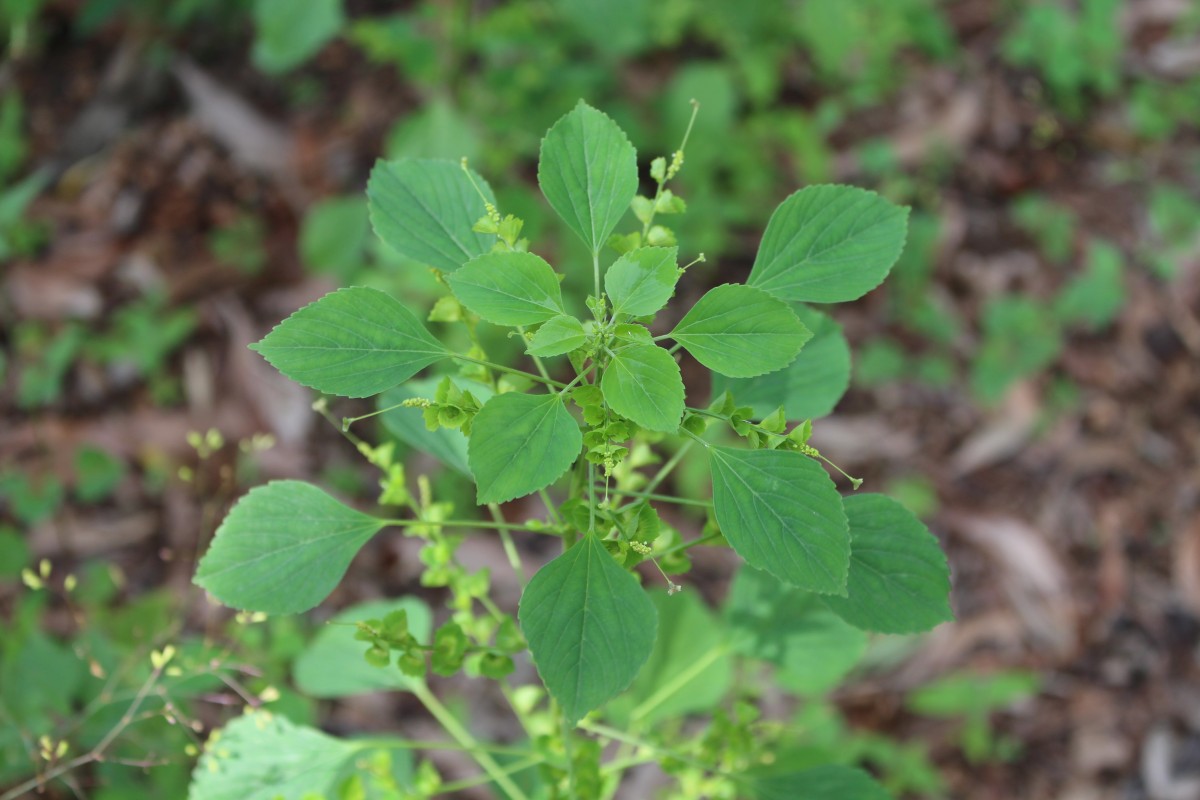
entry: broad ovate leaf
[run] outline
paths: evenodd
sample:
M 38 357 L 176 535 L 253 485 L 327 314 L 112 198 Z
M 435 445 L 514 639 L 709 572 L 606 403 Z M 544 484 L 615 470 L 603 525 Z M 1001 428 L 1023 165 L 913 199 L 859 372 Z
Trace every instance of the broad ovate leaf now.
M 784 300 L 823 303 L 843 302 L 859 298 L 882 282 L 899 257 L 906 241 L 908 209 L 893 204 L 873 192 L 853 187 L 834 185 L 816 185 L 800 190 L 784 200 L 770 218 L 747 282 Z
M 324 393 L 352 397 L 367 397 L 398 385 L 425 367 L 447 356 L 448 352 L 404 305 L 386 293 L 366 287 L 352 287 L 336 291 L 295 312 L 279 324 L 261 341 L 250 346 L 288 378 Z
M 278 614 L 299 613 L 316 606 L 335 589 L 356 553 L 372 536 L 385 526 L 385 522 L 346 506 L 313 485 L 296 480 L 280 480 L 252 489 L 234 505 L 216 532 L 210 548 L 198 565 L 195 582 L 223 603 L 237 609 Z
M 340 740 L 313 728 L 294 724 L 284 717 L 260 710 L 249 711 L 212 735 L 193 773 L 187 800 L 303 800 L 315 796 L 335 796 L 338 783 L 343 779 L 350 761 L 363 750 L 362 744 Z
M 561 397 L 556 393 L 536 395 L 514 392 L 495 396 L 486 402 L 474 419 L 468 450 L 468 463 L 477 483 L 477 502 L 481 505 L 488 503 L 501 503 L 542 489 L 564 474 L 577 458 L 582 446 L 582 436 L 578 424 L 567 410 Z
M 757 418 L 763 418 L 782 406 L 789 420 L 800 420 L 820 417 L 830 413 L 847 390 L 851 373 L 851 355 L 849 346 L 839 326 L 830 316 L 803 305 L 793 307 L 803 324 L 812 331 L 813 336 L 792 363 L 782 370 L 752 378 L 736 379 L 714 374 L 712 384 L 713 397 L 725 391 L 730 391 L 738 404 L 752 407 Z
M 636 151 L 625 134 L 611 118 L 581 101 L 574 109 L 556 122 L 542 140 L 538 169 L 538 182 L 547 201 L 568 226 L 578 235 L 593 254 L 597 255 L 629 206 L 638 189 Z
M 648 430 L 670 433 L 676 431 L 681 421 L 685 404 L 685 391 L 679 367 L 674 358 L 664 349 L 652 344 L 626 346 L 618 350 L 605 369 L 601 382 L 601 389 L 608 404 L 614 411 Z
M 564 313 L 559 280 L 551 266 L 537 255 L 525 252 L 494 252 L 473 259 L 456 272 L 446 276 L 446 280 L 456 297 L 469 309 L 485 320 L 498 325 L 515 326 L 541 323 Z
M 828 607 L 849 623 L 865 630 L 898 634 L 925 631 L 954 618 L 949 604 L 950 576 L 946 558 L 937 541 L 920 520 L 899 502 L 881 494 L 863 494 L 845 498 L 844 505 L 849 525 L 852 546 L 846 596 L 822 598 Z
M 625 314 L 636 317 L 653 315 L 665 306 L 673 295 L 680 273 L 677 262 L 677 247 L 643 247 L 620 256 L 608 269 L 605 275 L 605 290 L 612 305 L 614 315 Z
M 714 510 L 720 528 L 734 550 L 751 566 L 764 570 L 795 587 L 823 594 L 845 595 L 850 555 L 850 536 L 840 494 L 824 469 L 813 460 L 794 451 L 770 450 L 746 450 L 723 447 L 710 447 Z
M 293 664 L 293 678 L 298 689 L 311 697 L 326 699 L 345 697 L 380 691 L 408 690 L 422 682 L 406 675 L 393 664 L 387 667 L 371 666 L 363 656 L 368 644 L 355 638 L 357 630 L 355 623 L 382 619 L 390 613 L 402 610 L 406 612 L 409 632 L 420 642 L 428 641 L 431 628 L 431 612 L 425 603 L 413 596 L 395 599 L 372 601 L 353 606 L 337 614 L 319 631 Z
M 530 340 L 527 350 L 529 354 L 540 357 L 549 357 L 565 354 L 582 346 L 587 340 L 587 335 L 580 320 L 568 315 L 560 315 L 547 320 L 534 334 Z
M 564 553 L 545 566 L 530 580 L 521 598 L 518 617 L 538 671 L 549 692 L 559 704 L 569 726 L 628 687 L 653 651 L 657 628 L 657 611 L 635 577 L 616 563 L 594 533 L 589 533 Z
M 444 271 L 454 271 L 469 260 L 490 251 L 496 240 L 495 235 L 474 232 L 473 225 L 486 214 L 485 204 L 460 164 L 455 161 L 407 158 L 394 161 L 378 161 L 372 170 L 367 187 L 370 218 L 375 231 L 382 241 L 401 255 Z M 495 203 L 492 191 L 483 178 L 471 171 L 473 179 L 488 201 Z
M 714 288 L 701 297 L 669 335 L 683 346 L 702 364 L 715 372 L 729 377 L 748 378 L 782 369 L 792 362 L 812 335 L 787 304 L 761 290 L 739 284 L 725 284 Z

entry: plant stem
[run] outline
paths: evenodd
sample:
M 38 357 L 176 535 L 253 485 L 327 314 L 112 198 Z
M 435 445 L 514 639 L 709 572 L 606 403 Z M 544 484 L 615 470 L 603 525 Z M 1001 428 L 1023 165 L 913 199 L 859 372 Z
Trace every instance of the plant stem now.
M 514 572 L 522 586 L 527 582 L 520 557 L 507 527 L 509 523 L 505 522 L 499 505 L 495 503 L 489 503 L 488 508 L 496 526 L 504 526 L 498 528 L 503 549 Z
M 668 756 L 692 765 L 708 772 L 721 774 L 711 766 L 667 748 L 662 747 L 602 724 L 585 721 L 579 723 L 579 728 L 605 738 L 659 754 Z
M 548 517 L 552 519 L 557 524 L 562 524 L 562 518 L 545 488 L 538 490 L 538 494 L 546 509 Z
M 659 470 L 652 478 L 648 484 L 644 487 L 643 491 L 648 492 L 653 492 L 679 463 L 681 462 L 691 448 L 694 442 L 690 440 L 683 443 L 676 452 Z
M 655 557 L 663 557 L 671 554 L 689 549 L 692 547 L 703 545 L 721 538 L 721 533 L 710 533 L 693 540 L 676 545 L 659 552 L 655 553 Z
M 670 681 L 665 684 L 657 691 L 643 702 L 633 709 L 630 715 L 630 723 L 634 724 L 642 719 L 653 710 L 679 691 L 717 660 L 728 652 L 728 645 L 721 644 L 711 648 L 702 656 L 693 662 L 685 669 L 675 674 Z
M 497 371 L 504 372 L 522 377 L 560 389 L 564 388 L 565 384 L 554 380 L 520 370 L 512 368 L 492 362 L 474 358 L 462 354 L 450 353 L 448 357 L 486 367 Z
M 480 520 L 447 520 L 435 521 L 416 519 L 388 519 L 380 521 L 386 525 L 391 526 L 405 527 L 426 525 L 437 527 L 459 527 L 487 529 L 494 529 L 504 531 L 510 531 L 515 530 L 537 532 L 546 532 L 546 528 L 533 527 L 516 523 L 512 523 Z
M 120 734 L 134 722 L 138 711 L 153 687 L 161 676 L 164 665 L 155 668 L 140 689 L 131 704 L 118 721 L 90 751 L 55 767 L 44 774 L 38 775 L 17 786 L 0 796 L 0 800 L 14 800 L 35 789 L 39 790 L 51 781 L 84 765 L 101 760 L 105 751 Z
M 612 494 L 624 496 L 628 496 L 682 505 L 702 507 L 712 507 L 712 501 L 694 500 L 668 495 L 613 488 L 609 490 Z
M 540 357 L 531 355 L 531 357 L 540 375 L 547 381 L 551 380 L 542 360 Z M 516 326 L 518 331 L 524 341 L 525 331 L 525 326 Z
M 438 790 L 438 794 L 449 793 L 493 782 L 494 778 L 490 775 L 486 774 L 476 777 L 442 784 Z M 503 772 L 510 776 L 541 764 L 545 760 L 540 756 L 532 756 L 524 760 L 503 768 Z
M 412 688 L 414 694 L 444 729 L 467 751 L 494 782 L 514 800 L 529 800 L 528 796 L 513 782 L 509 774 L 486 752 L 482 749 L 469 731 L 464 728 L 448 709 L 437 699 L 423 682 L 415 682 Z

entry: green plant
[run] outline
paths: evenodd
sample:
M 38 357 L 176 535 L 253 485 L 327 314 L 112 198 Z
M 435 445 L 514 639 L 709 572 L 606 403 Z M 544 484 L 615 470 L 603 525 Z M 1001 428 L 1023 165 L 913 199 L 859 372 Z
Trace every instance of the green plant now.
M 1009 760 L 1017 754 L 1017 743 L 993 732 L 990 715 L 1037 694 L 1040 683 L 1038 676 L 1027 672 L 1009 671 L 988 675 L 962 673 L 951 675 L 925 685 L 909 694 L 907 704 L 912 711 L 926 716 L 946 718 L 961 718 L 960 741 L 963 753 L 969 762 L 974 763 L 992 759 Z
M 881 283 L 903 248 L 907 212 L 869 192 L 844 186 L 812 186 L 786 198 L 770 219 L 748 282 L 712 287 L 663 334 L 653 320 L 671 301 L 690 264 L 680 268 L 675 234 L 657 221 L 685 207 L 667 186 L 684 163 L 684 149 L 649 162 L 654 193 L 640 195 L 636 151 L 612 119 L 582 103 L 552 126 L 541 143 L 538 180 L 548 203 L 589 252 L 591 288 L 582 318 L 562 289 L 563 275 L 528 248 L 519 218 L 498 212 L 490 186 L 464 164 L 425 160 L 380 162 L 367 185 L 371 220 L 378 236 L 396 251 L 431 267 L 449 293 L 436 303 L 430 318 L 467 332 L 465 353 L 441 343 L 398 299 L 364 286 L 339 290 L 296 312 L 252 347 L 285 375 L 326 395 L 384 397 L 428 367 L 459 364 L 419 394 L 379 408 L 378 414 L 419 414 L 427 430 L 392 422 L 443 460 L 470 476 L 489 521 L 459 518 L 422 475 L 412 487 L 391 443 L 372 445 L 342 427 L 382 474 L 380 504 L 393 508 L 380 517 L 357 511 L 308 482 L 276 481 L 252 490 L 231 509 L 197 569 L 196 582 L 225 604 L 248 611 L 287 615 L 312 609 L 335 589 L 358 550 L 386 527 L 422 539 L 423 584 L 448 588 L 451 617 L 434 630 L 412 606 L 374 609 L 340 621 L 339 647 L 323 650 L 321 676 L 354 669 L 355 649 L 375 668 L 321 696 L 384 686 L 411 691 L 507 797 L 611 797 L 628 767 L 653 760 L 678 781 L 680 795 L 794 797 L 823 788 L 830 797 L 885 797 L 868 775 L 827 759 L 779 757 L 799 746 L 789 729 L 763 721 L 745 693 L 720 685 L 690 689 L 733 652 L 749 653 L 797 673 L 794 691 L 826 688 L 853 664 L 867 630 L 902 634 L 924 630 L 950 618 L 948 569 L 935 539 L 904 506 L 880 494 L 842 497 L 809 442 L 813 424 L 792 408 L 789 368 L 814 337 L 807 319 L 836 345 L 835 326 L 799 304 L 853 301 Z M 331 744 L 314 731 L 235 722 L 237 737 L 209 750 L 192 783 L 193 800 L 230 797 L 228 786 L 270 782 L 282 747 L 290 758 L 320 751 L 305 786 L 317 795 L 343 792 L 354 743 Z M 689 548 L 726 542 L 753 568 L 754 594 L 783 617 L 765 628 L 758 614 L 737 612 L 746 593 L 734 595 L 726 634 L 690 641 L 704 606 L 676 597 Z M 530 741 L 505 764 L 498 749 L 479 742 L 430 690 L 424 676 L 462 671 L 497 681 Z M 490 599 L 488 572 L 470 572 L 456 559 L 456 549 L 469 530 L 495 530 L 524 589 L 516 619 Z M 706 453 L 712 481 L 712 501 L 659 492 L 675 468 L 694 452 Z M 676 355 L 680 350 L 732 384 L 707 407 L 689 406 Z M 561 539 L 563 552 L 528 580 L 513 538 L 517 530 Z M 511 330 L 535 369 L 494 361 L 480 343 L 489 325 Z M 779 640 L 796 620 L 810 620 L 828 659 L 815 676 L 811 646 L 797 648 L 791 662 Z M 670 739 L 697 697 L 724 699 L 701 736 Z M 509 523 L 500 505 L 534 493 L 545 503 L 545 518 Z M 752 384 L 757 398 L 783 397 L 784 406 L 763 414 L 735 399 L 747 381 L 772 375 L 783 385 Z M 699 513 L 700 536 L 687 541 L 658 511 L 663 503 Z M 449 790 L 427 764 L 393 796 L 411 797 Z M 515 658 L 528 649 L 544 687 L 509 685 Z M 668 589 L 648 594 L 636 569 L 643 562 L 658 568 Z M 630 208 L 639 224 L 626 235 L 613 233 Z M 608 741 L 621 745 L 616 760 L 600 758 Z M 671 454 L 652 475 L 642 470 L 660 461 L 659 449 Z
M 1075 11 L 1066 2 L 1047 1 L 1025 3 L 1016 23 L 1006 36 L 1002 46 L 1003 55 L 1013 64 L 1038 70 L 1045 84 L 1050 98 L 1067 116 L 1078 118 L 1085 111 L 1089 95 L 1109 96 L 1119 88 L 1121 79 L 1122 29 L 1117 20 L 1120 0 L 1082 0 Z

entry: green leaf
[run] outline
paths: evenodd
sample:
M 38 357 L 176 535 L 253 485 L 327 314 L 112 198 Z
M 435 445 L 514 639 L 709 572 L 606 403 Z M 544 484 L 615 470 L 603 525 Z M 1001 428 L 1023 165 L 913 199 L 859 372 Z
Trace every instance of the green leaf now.
M 789 773 L 751 772 L 744 777 L 750 783 L 751 795 L 754 800 L 839 800 L 893 800 L 888 791 L 861 769 L 837 765 L 827 765 Z
M 950 581 L 947 561 L 937 541 L 923 524 L 899 502 L 878 493 L 845 497 L 844 504 L 849 523 L 852 547 L 846 597 L 822 598 L 829 608 L 851 624 L 863 629 L 885 633 L 913 633 L 927 630 L 954 618 L 948 600 Z
M 527 585 L 520 602 L 518 617 L 539 673 L 548 690 L 561 707 L 569 726 L 629 686 L 654 649 L 658 613 L 635 577 L 615 563 L 595 534 L 588 533 L 574 546 L 541 569 Z
M 254 64 L 267 73 L 282 73 L 302 64 L 321 50 L 324 45 L 340 31 L 345 21 L 341 0 L 312 0 L 305 7 L 304 13 L 297 14 L 291 0 L 254 0 L 254 17 L 256 33 L 252 54 Z
M 733 677 L 733 665 L 724 628 L 697 594 L 686 592 L 672 597 L 663 591 L 649 594 L 658 614 L 659 630 L 651 656 L 628 691 L 606 707 L 605 714 L 619 720 L 628 720 L 631 714 L 647 726 L 695 712 L 709 711 L 719 703 L 730 687 Z
M 367 397 L 400 384 L 425 367 L 447 356 L 447 349 L 427 331 L 417 317 L 394 298 L 378 290 L 362 287 L 352 287 L 333 292 L 294 313 L 274 328 L 263 340 L 250 346 L 287 377 L 324 393 L 353 397 Z
M 400 406 L 403 401 L 417 397 L 434 399 L 442 377 L 412 381 L 383 393 L 377 398 L 376 408 L 382 411 L 379 418 L 392 435 L 416 450 L 433 456 L 447 466 L 466 476 L 471 477 L 468 461 L 468 440 L 459 429 L 441 428 L 436 431 L 429 431 L 425 423 L 422 408 Z M 482 403 L 486 403 L 495 393 L 489 385 L 451 374 L 450 379 L 457 389 L 469 392 Z
M 550 357 L 570 352 L 582 346 L 588 340 L 581 321 L 568 315 L 561 315 L 547 320 L 535 333 L 529 343 L 527 353 L 540 357 Z
M 794 451 L 736 449 L 711 446 L 714 512 L 723 534 L 746 562 L 802 589 L 825 594 L 845 594 L 851 546 L 842 499 L 831 479 L 818 463 Z
M 776 682 L 788 690 L 806 695 L 817 695 L 833 689 L 864 655 L 869 640 L 866 633 L 844 622 L 818 601 L 815 595 L 785 584 L 766 572 L 744 566 L 736 574 L 725 605 L 726 619 L 735 631 L 734 642 L 738 653 L 777 664 Z
M 712 382 L 713 397 L 730 390 L 739 405 L 749 405 L 757 418 L 765 417 L 782 405 L 789 420 L 817 418 L 830 413 L 848 388 L 851 372 L 850 348 L 838 324 L 829 316 L 803 305 L 793 307 L 803 324 L 812 331 L 813 337 L 789 366 L 782 370 L 748 379 L 736 379 L 714 374 Z
M 510 326 L 536 324 L 564 314 L 559 280 L 552 267 L 536 254 L 522 252 L 497 252 L 483 255 L 473 259 L 456 272 L 446 276 L 446 280 L 455 295 L 465 306 L 488 322 Z
M 473 226 L 485 213 L 484 203 L 459 164 L 451 161 L 416 159 L 403 159 L 389 162 L 379 161 L 372 170 L 367 189 L 371 223 L 381 240 L 401 255 L 445 271 L 456 270 L 470 259 L 489 252 L 496 240 L 495 235 L 473 232 Z M 471 175 L 489 202 L 494 202 L 494 195 L 485 180 L 472 171 Z
M 857 299 L 881 283 L 900 255 L 905 243 L 908 209 L 894 205 L 873 192 L 847 186 L 820 185 L 808 187 L 793 194 L 783 201 L 769 220 L 748 282 L 784 300 L 823 303 L 841 302 Z
M 350 197 L 335 197 L 313 204 L 306 213 L 300 231 L 298 246 L 300 257 L 306 267 L 316 272 L 332 275 L 339 279 L 344 279 L 366 263 L 365 251 L 370 229 L 366 202 L 358 195 Z
M 715 372 L 731 377 L 747 378 L 782 369 L 792 362 L 812 335 L 787 304 L 758 289 L 739 284 L 725 284 L 712 289 L 700 298 L 668 336 L 681 344 L 702 364 Z
M 908 696 L 906 704 L 909 709 L 919 714 L 937 717 L 968 716 L 988 712 L 1009 706 L 1034 694 L 1039 690 L 1041 679 L 1036 673 L 1016 670 L 1012 670 L 989 674 L 980 674 L 965 672 L 949 675 L 919 687 Z
M 582 448 L 582 433 L 558 394 L 531 395 L 513 392 L 496 396 L 486 402 L 475 418 L 468 448 L 468 461 L 477 484 L 477 500 L 478 504 L 501 503 L 531 493 L 547 486 L 563 474 L 574 463 Z
M 361 546 L 386 525 L 384 521 L 349 508 L 313 485 L 285 479 L 254 488 L 235 504 L 217 531 L 209 549 L 198 566 L 195 582 L 227 605 L 238 609 L 280 614 L 299 613 L 315 606 L 333 591 Z
M 605 289 L 613 307 L 613 315 L 623 313 L 635 317 L 652 315 L 664 307 L 673 295 L 680 275 L 677 262 L 677 247 L 643 247 L 620 256 L 608 269 L 605 275 Z
M 311 728 L 294 724 L 284 717 L 264 711 L 248 711 L 245 715 L 232 721 L 211 738 L 193 773 L 187 800 L 305 800 L 312 797 L 333 796 L 348 762 L 364 750 L 361 743 L 343 741 Z
M 546 199 L 564 221 L 583 241 L 593 254 L 597 254 L 625 212 L 638 189 L 636 151 L 624 133 L 612 119 L 581 101 L 575 108 L 556 122 L 542 141 L 538 169 L 538 182 Z
M 685 403 L 685 392 L 679 367 L 674 358 L 664 349 L 653 344 L 628 346 L 617 351 L 604 372 L 601 382 L 601 388 L 610 407 L 619 414 L 649 430 L 670 433 L 676 431 L 681 421 Z
M 347 609 L 334 616 L 317 634 L 293 664 L 293 679 L 298 689 L 309 696 L 324 699 L 345 697 L 385 690 L 409 690 L 421 682 L 405 675 L 393 665 L 386 668 L 372 667 L 362 656 L 368 644 L 355 638 L 357 630 L 353 623 L 375 619 L 380 620 L 393 611 L 403 610 L 407 612 L 408 630 L 419 642 L 427 642 L 431 626 L 431 614 L 427 605 L 416 597 L 366 602 Z

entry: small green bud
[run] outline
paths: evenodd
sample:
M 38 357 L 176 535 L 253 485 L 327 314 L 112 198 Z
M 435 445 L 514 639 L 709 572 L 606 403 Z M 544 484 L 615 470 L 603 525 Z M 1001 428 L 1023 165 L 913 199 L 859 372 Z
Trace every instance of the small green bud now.
M 386 648 L 379 645 L 375 645 L 365 651 L 364 656 L 368 664 L 374 667 L 387 667 L 390 662 L 390 651 Z

